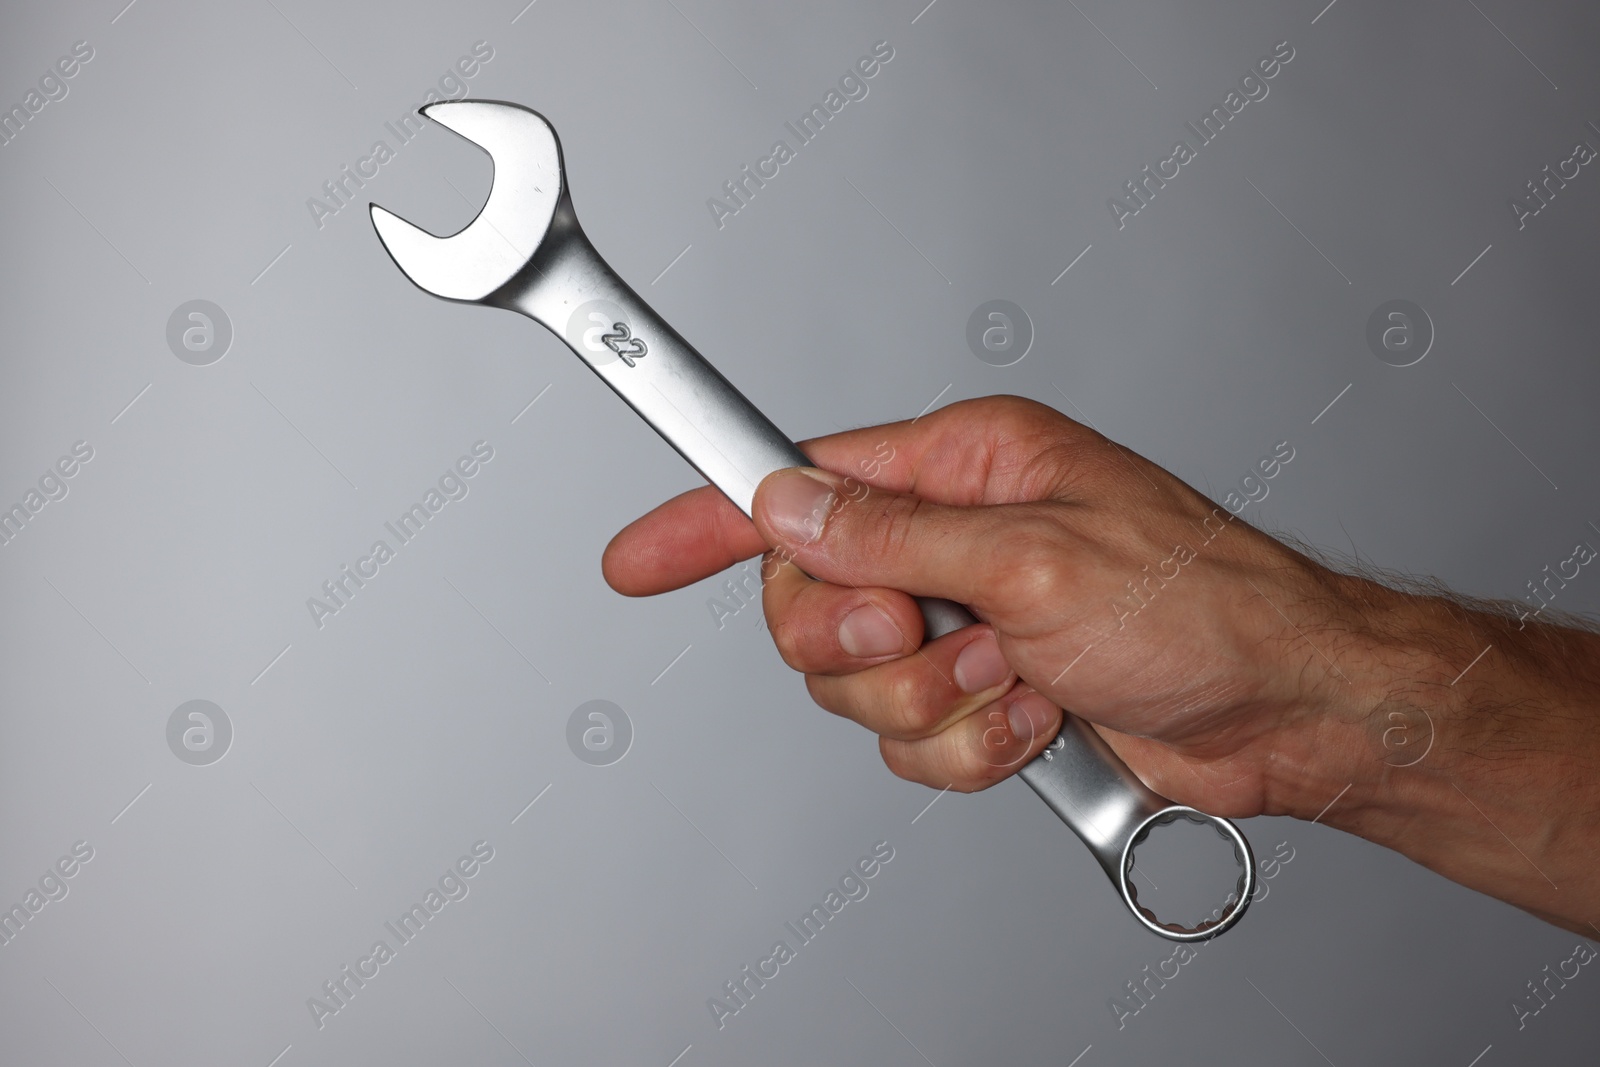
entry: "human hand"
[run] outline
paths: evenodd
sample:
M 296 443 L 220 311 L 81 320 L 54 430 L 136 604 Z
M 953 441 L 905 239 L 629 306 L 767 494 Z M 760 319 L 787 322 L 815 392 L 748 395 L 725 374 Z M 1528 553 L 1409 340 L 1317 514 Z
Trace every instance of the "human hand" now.
M 626 595 L 650 595 L 692 583 L 767 548 L 763 604 L 776 645 L 819 704 L 878 733 L 884 760 L 896 774 L 938 788 L 980 790 L 1018 770 L 1055 736 L 1063 705 L 1090 722 L 1137 775 L 1161 795 L 1221 817 L 1286 814 L 1342 828 L 1399 851 L 1442 874 L 1587 936 L 1600 912 L 1600 866 L 1600 634 L 1580 620 L 1529 623 L 1525 609 L 1444 595 L 1436 583 L 1416 593 L 1333 571 L 1239 520 L 1161 468 L 1043 405 L 1010 396 L 957 403 L 918 420 L 824 437 L 801 446 L 821 470 L 775 472 L 756 491 L 753 524 L 714 488 L 697 489 L 663 504 L 616 535 L 602 559 L 607 581 Z M 926 642 L 915 596 L 944 597 L 969 606 L 982 622 Z M 1422 756 L 1395 763 L 1390 735 L 1419 729 Z
M 1047 407 L 1021 398 L 992 397 L 955 404 L 915 421 L 832 435 L 801 446 L 822 470 L 777 472 L 757 489 L 754 524 L 710 486 L 678 496 L 628 526 L 607 546 L 602 565 L 609 584 L 628 595 L 650 595 L 692 583 L 774 545 L 764 568 L 764 606 L 775 644 L 820 705 L 879 734 L 883 759 L 896 774 L 940 789 L 979 790 L 1017 770 L 1055 736 L 1063 705 L 1096 725 L 1119 755 L 1158 793 L 1214 813 L 1238 817 L 1276 810 L 1274 791 L 1316 743 L 1319 727 L 1352 686 L 1326 654 L 1346 623 L 1345 579 L 1247 525 L 1162 469 Z M 912 595 L 946 597 L 969 606 L 983 622 L 923 644 L 923 621 Z

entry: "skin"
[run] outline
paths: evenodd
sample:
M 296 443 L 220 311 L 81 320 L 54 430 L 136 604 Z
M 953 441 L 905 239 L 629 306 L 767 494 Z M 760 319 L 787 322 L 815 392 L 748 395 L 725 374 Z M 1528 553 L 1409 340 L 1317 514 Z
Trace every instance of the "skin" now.
M 934 787 L 976 792 L 1010 776 L 1056 735 L 1064 706 L 1091 723 L 1146 784 L 1173 800 L 1231 818 L 1282 814 L 1335 826 L 1401 852 L 1447 877 L 1586 936 L 1600 932 L 1600 636 L 1578 627 L 1553 625 L 1508 607 L 1402 590 L 1329 568 L 1234 517 L 1163 469 L 1045 406 L 1012 396 L 957 403 L 916 420 L 822 437 L 801 446 L 817 467 L 773 473 L 757 489 L 754 523 L 710 486 L 674 498 L 627 526 L 604 551 L 604 577 L 624 595 L 653 595 L 690 584 L 764 551 L 764 609 L 776 646 L 819 705 L 877 733 L 884 761 L 896 775 Z M 943 597 L 968 605 L 983 622 L 924 643 L 923 622 L 911 594 Z

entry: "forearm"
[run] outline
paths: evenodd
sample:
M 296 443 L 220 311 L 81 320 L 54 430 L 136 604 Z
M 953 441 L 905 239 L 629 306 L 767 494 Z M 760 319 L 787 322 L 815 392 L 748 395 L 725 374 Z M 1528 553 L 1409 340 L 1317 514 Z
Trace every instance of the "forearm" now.
M 1360 605 L 1360 612 L 1334 612 L 1322 634 L 1339 669 L 1319 686 L 1319 698 L 1278 775 L 1272 806 L 1289 815 L 1322 821 L 1396 850 L 1454 881 L 1502 899 L 1585 936 L 1600 934 L 1600 635 L 1463 608 L 1447 599 L 1401 594 L 1358 578 L 1341 579 L 1345 600 Z

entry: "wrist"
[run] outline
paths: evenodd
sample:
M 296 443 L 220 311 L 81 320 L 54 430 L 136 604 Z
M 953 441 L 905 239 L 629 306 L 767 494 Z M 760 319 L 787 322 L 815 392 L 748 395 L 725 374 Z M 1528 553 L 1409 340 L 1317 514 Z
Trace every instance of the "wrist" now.
M 1334 826 L 1395 850 L 1453 880 L 1486 892 L 1561 925 L 1586 932 L 1600 900 L 1600 872 L 1592 863 L 1600 831 L 1600 638 L 1584 630 L 1527 622 L 1493 611 L 1473 611 L 1445 598 L 1405 594 L 1356 578 L 1336 575 L 1343 590 L 1322 639 L 1341 671 L 1316 686 L 1295 718 L 1299 728 L 1284 749 L 1303 763 L 1280 774 L 1270 810 Z
M 1359 577 L 1327 572 L 1315 602 L 1326 605 L 1323 622 L 1306 637 L 1320 647 L 1332 666 L 1316 674 L 1287 718 L 1290 725 L 1280 747 L 1284 755 L 1268 790 L 1269 811 L 1307 820 L 1319 820 L 1370 837 L 1375 823 L 1414 808 L 1442 784 L 1438 771 L 1459 757 L 1463 731 L 1475 723 L 1461 678 L 1485 666 L 1472 660 L 1489 642 L 1475 634 L 1465 613 L 1442 601 L 1405 594 Z

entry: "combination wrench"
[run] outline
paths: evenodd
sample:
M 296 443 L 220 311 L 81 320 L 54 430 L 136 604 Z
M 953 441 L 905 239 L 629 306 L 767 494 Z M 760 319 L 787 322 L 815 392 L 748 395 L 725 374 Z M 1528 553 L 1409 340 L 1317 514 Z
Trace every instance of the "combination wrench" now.
M 811 465 L 809 458 L 636 294 L 602 259 L 579 226 L 566 184 L 560 144 L 549 122 L 530 109 L 509 102 L 441 101 L 420 109 L 424 115 L 488 152 L 495 168 L 489 197 L 476 218 L 457 234 L 439 238 L 373 203 L 370 213 L 379 238 L 399 269 L 418 287 L 439 298 L 513 310 L 549 328 L 700 473 L 749 516 L 756 487 L 765 476 L 780 469 Z M 1199 941 L 1225 932 L 1244 914 L 1255 889 L 1255 864 L 1247 840 L 1230 821 L 1170 802 L 1146 787 L 1088 723 L 1067 712 L 1058 735 L 1018 774 L 1087 845 L 1136 919 L 1152 932 L 1175 941 Z M 1233 892 L 1212 916 L 1192 926 L 1162 920 L 1140 902 L 1131 877 L 1135 850 L 1153 829 L 1181 819 L 1208 824 L 1231 846 L 1239 872 Z M 966 608 L 946 600 L 918 598 L 930 639 L 978 622 Z

